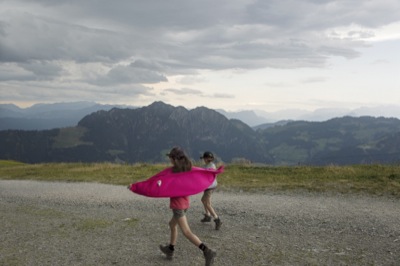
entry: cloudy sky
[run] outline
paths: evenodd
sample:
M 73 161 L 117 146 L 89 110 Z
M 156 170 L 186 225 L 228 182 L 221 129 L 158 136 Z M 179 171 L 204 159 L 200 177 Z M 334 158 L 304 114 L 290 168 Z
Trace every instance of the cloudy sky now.
M 156 101 L 192 108 L 202 106 L 230 111 L 253 110 L 275 111 L 284 109 L 355 108 L 363 106 L 400 105 L 400 1 L 394 0 L 158 0 L 0 0 L 0 103 L 13 103 L 25 108 L 35 103 L 90 101 L 103 103 L 144 106 Z

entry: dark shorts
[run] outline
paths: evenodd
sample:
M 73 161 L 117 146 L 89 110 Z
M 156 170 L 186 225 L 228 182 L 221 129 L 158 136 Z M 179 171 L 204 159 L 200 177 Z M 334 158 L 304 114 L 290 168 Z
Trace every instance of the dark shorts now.
M 187 209 L 183 210 L 179 209 L 172 209 L 173 214 L 173 218 L 178 219 L 184 216 L 185 216 L 185 215 L 187 211 Z
M 212 196 L 211 195 L 215 190 L 215 188 L 210 188 L 212 189 L 206 189 L 203 194 L 202 199 L 208 198 Z

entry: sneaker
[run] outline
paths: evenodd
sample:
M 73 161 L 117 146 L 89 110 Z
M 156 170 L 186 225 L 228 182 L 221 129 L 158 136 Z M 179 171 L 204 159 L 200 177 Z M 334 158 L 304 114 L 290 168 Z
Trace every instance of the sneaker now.
M 166 246 L 160 245 L 160 248 L 161 252 L 165 254 L 167 258 L 168 259 L 172 259 L 173 257 L 174 251 L 169 248 L 169 245 L 164 245 Z
M 219 230 L 222 224 L 221 220 L 219 219 L 221 218 L 218 218 L 214 220 L 215 224 L 215 230 Z
M 217 253 L 215 253 L 217 252 L 212 250 L 208 248 L 204 251 L 205 263 L 206 266 L 211 266 L 213 263 Z
M 204 214 L 204 218 L 200 221 L 204 223 L 205 222 L 211 222 L 211 216 L 210 216 L 206 214 Z

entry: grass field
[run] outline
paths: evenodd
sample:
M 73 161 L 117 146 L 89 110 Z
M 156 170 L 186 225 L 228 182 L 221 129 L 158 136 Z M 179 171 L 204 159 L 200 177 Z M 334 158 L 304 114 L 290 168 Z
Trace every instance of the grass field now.
M 218 175 L 219 189 L 230 191 L 276 191 L 303 190 L 317 192 L 350 193 L 364 193 L 376 195 L 387 195 L 400 197 L 400 165 L 365 165 L 316 167 L 312 166 L 262 166 L 250 165 L 228 164 L 225 168 L 225 173 Z M 94 182 L 121 185 L 126 185 L 137 181 L 146 179 L 170 165 L 162 164 L 124 164 L 102 163 L 56 163 L 28 164 L 12 161 L 0 161 L 0 179 L 36 180 L 78 182 Z

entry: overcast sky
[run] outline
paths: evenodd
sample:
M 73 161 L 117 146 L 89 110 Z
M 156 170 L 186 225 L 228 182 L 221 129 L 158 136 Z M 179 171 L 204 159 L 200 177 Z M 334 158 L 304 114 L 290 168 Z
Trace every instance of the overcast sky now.
M 363 106 L 400 105 L 400 1 L 396 0 L 211 0 L 52 0 L 0 0 L 0 103 L 13 103 L 25 108 L 35 103 L 90 101 L 102 103 L 144 106 L 156 101 L 192 108 L 199 106 L 230 111 L 251 110 L 275 111 L 284 109 L 355 108 Z

